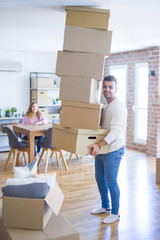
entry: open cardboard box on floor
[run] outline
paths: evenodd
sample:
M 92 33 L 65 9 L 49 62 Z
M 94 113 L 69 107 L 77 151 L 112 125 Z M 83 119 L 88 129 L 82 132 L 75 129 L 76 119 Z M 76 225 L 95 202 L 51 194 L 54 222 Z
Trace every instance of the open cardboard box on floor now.
M 46 227 L 43 231 L 33 230 L 28 230 L 12 228 L 6 228 L 2 227 L 2 221 L 1 217 L 2 213 L 2 209 L 0 209 L 0 240 L 78 240 L 80 239 L 80 235 L 78 231 L 71 225 L 67 219 L 63 217 L 59 212 L 58 216 L 57 216 L 53 213 Z
M 79 154 L 90 154 L 91 150 L 86 147 L 90 145 L 90 144 L 97 143 L 102 140 L 103 140 L 106 135 L 108 134 L 109 130 L 105 129 L 92 130 L 88 129 L 80 129 L 66 128 L 62 127 L 58 124 L 54 123 L 52 126 L 52 146 L 72 153 Z M 107 153 L 108 151 L 108 145 L 104 146 L 99 152 L 101 154 Z
M 105 55 L 110 55 L 112 33 L 112 31 L 101 30 L 97 29 L 84 28 L 80 27 L 66 25 L 65 30 L 64 41 L 63 50 L 70 51 L 84 52 L 89 53 L 93 53 Z
M 91 78 L 74 77 L 68 76 L 63 76 L 61 77 L 60 88 L 60 92 L 59 99 L 61 100 L 68 101 L 83 102 L 87 103 L 100 104 L 101 93 L 102 89 L 102 81 L 101 81 Z
M 78 128 L 83 129 L 91 129 L 98 130 L 100 126 L 101 114 L 102 106 L 99 104 L 93 104 L 77 102 L 67 101 L 62 101 L 62 107 L 61 112 L 60 125 L 64 127 Z
M 75 7 L 68 7 L 70 6 L 66 7 L 67 14 L 66 15 L 66 25 L 81 26 L 81 27 L 92 28 L 103 29 L 107 30 L 108 28 L 109 19 L 110 15 L 110 10 L 94 8 Z
M 64 198 L 64 196 L 62 192 L 57 183 L 55 183 L 54 187 L 51 188 L 47 195 L 44 199 L 32 199 L 12 197 L 8 197 L 4 196 L 2 200 L 2 217 L 3 227 L 16 228 L 26 229 L 43 230 L 46 226 L 48 222 L 51 217 L 53 212 L 57 215 L 59 214 Z
M 104 59 L 104 55 L 100 54 L 88 53 L 75 52 L 65 51 L 58 51 L 56 67 L 56 74 L 59 76 L 71 76 L 86 77 L 90 77 L 95 79 L 102 80 L 103 76 Z

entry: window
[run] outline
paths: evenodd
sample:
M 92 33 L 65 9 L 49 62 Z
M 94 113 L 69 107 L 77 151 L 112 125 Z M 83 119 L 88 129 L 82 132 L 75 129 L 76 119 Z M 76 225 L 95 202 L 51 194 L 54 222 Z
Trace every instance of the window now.
M 113 65 L 115 66 L 110 66 L 109 69 L 109 74 L 115 76 L 117 79 L 118 84 L 117 97 L 119 99 L 126 105 L 126 90 L 127 74 L 127 65 Z
M 134 108 L 135 114 L 135 120 L 134 133 L 135 133 L 134 137 L 134 141 L 140 143 L 144 144 L 146 143 L 147 135 L 147 127 L 148 107 L 148 63 L 139 63 L 135 65 L 135 104 Z

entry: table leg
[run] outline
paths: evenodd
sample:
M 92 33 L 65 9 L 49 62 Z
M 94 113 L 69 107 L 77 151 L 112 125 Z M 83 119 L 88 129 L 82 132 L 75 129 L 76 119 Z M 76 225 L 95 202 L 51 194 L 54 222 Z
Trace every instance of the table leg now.
M 34 136 L 31 132 L 28 137 L 29 137 L 29 163 L 33 162 L 35 157 L 34 148 Z

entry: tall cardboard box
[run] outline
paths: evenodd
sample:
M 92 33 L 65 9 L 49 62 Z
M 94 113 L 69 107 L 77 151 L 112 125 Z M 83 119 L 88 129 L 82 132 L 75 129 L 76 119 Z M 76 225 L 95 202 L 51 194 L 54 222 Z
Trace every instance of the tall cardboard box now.
M 104 137 L 108 134 L 109 130 L 105 129 L 92 130 L 88 129 L 78 129 L 61 127 L 59 124 L 54 123 L 52 126 L 52 146 L 59 148 L 72 153 L 79 154 L 89 154 L 91 153 L 91 149 L 86 148 L 91 144 L 97 143 L 104 139 Z M 103 154 L 108 152 L 108 147 L 106 144 L 106 146 L 102 148 L 99 152 L 99 153 Z
M 86 77 L 90 77 L 95 79 L 102 80 L 103 71 L 104 61 L 104 55 L 98 54 L 84 53 L 76 52 L 62 51 L 58 51 L 57 61 L 56 68 L 56 74 L 59 76 L 71 76 Z
M 101 9 L 95 8 L 75 7 L 66 7 L 67 14 L 66 17 L 66 25 L 81 26 L 81 27 L 92 28 L 103 29 L 107 30 L 108 28 L 109 19 L 110 15 L 110 10 Z
M 100 104 L 101 93 L 102 89 L 102 81 L 99 81 L 95 79 L 91 78 L 74 77 L 70 76 L 63 76 L 61 77 L 60 90 L 60 94 L 59 96 L 60 100 L 64 100 L 69 101 L 82 102 L 96 104 Z
M 77 102 L 66 101 L 62 101 L 62 107 L 61 112 L 60 125 L 64 127 L 78 128 L 83 129 L 92 129 L 96 130 L 99 129 L 100 125 L 101 115 L 102 106 L 99 104 L 93 104 Z
M 6 228 L 2 226 L 2 209 L 0 209 L 0 240 L 80 240 L 80 235 L 78 231 L 72 226 L 70 222 L 59 213 L 57 217 L 55 214 L 54 215 L 53 213 L 44 231 L 33 230 L 29 230 L 12 228 Z
M 62 192 L 57 183 L 56 183 L 54 187 L 50 189 L 50 190 L 45 199 L 30 199 L 24 198 L 8 197 L 4 196 L 2 200 L 2 217 L 3 227 L 14 228 L 26 229 L 43 230 L 46 226 L 48 222 L 51 217 L 53 212 L 54 212 L 57 216 L 61 208 L 63 202 L 64 196 Z
M 95 29 L 86 28 L 66 25 L 65 30 L 64 41 L 63 50 L 72 51 L 83 52 L 100 54 L 104 55 L 108 55 L 110 54 L 111 44 L 112 31 L 110 31 Z

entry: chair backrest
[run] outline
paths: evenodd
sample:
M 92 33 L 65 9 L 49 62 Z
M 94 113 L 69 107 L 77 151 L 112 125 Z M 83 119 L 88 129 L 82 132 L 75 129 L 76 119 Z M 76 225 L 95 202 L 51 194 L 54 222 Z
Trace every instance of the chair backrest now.
M 9 141 L 9 145 L 11 148 L 18 149 L 25 148 L 21 146 L 20 142 L 19 142 L 17 137 L 13 130 L 10 128 L 4 125 L 1 127 L 4 129 L 8 136 Z
M 49 128 L 46 132 L 42 143 L 41 146 L 45 148 L 55 149 L 56 148 L 52 147 L 52 128 Z

